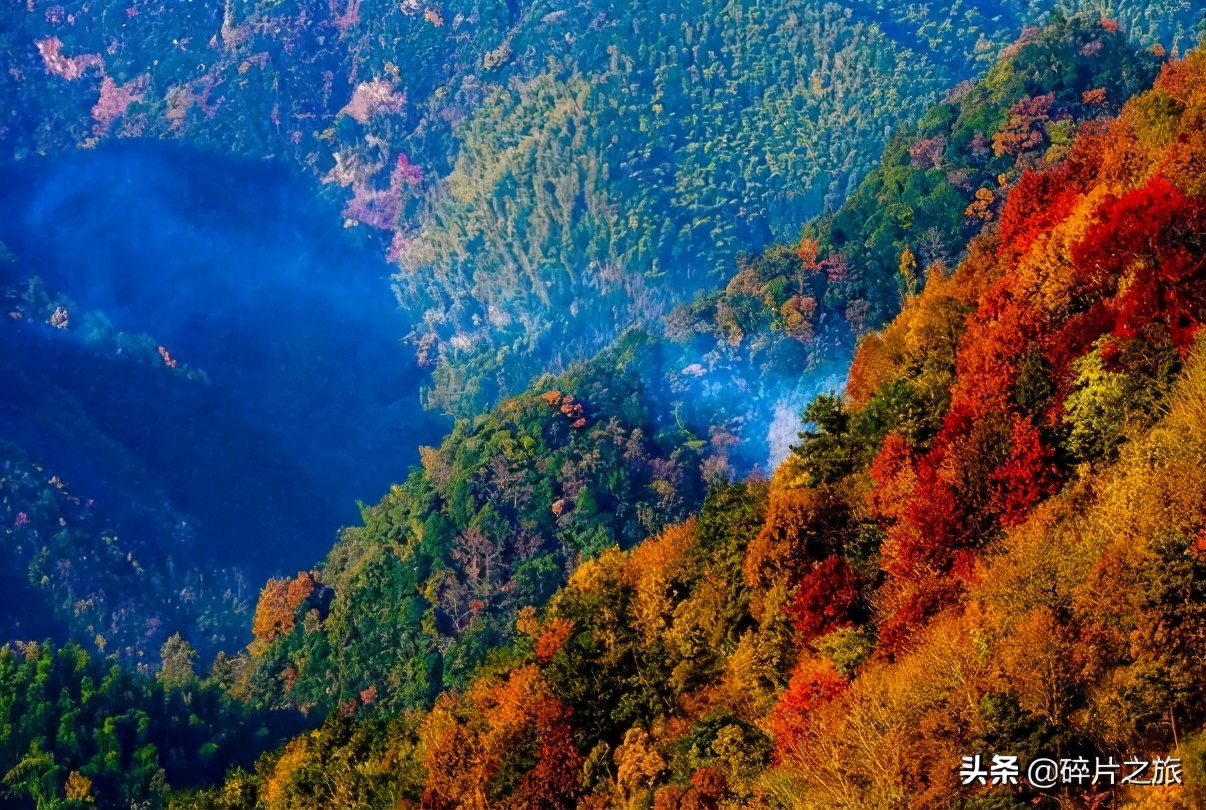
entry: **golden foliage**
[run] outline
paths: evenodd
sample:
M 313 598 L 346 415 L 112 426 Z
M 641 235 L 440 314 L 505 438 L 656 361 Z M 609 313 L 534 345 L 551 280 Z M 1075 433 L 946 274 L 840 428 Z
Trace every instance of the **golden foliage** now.
M 316 586 L 315 576 L 307 572 L 300 572 L 294 579 L 270 579 L 262 590 L 253 621 L 252 633 L 261 647 L 279 636 L 288 634 L 292 631 L 296 622 L 296 610 L 306 601 Z
M 596 593 L 618 580 L 618 575 L 627 556 L 618 547 L 612 546 L 602 552 L 595 557 L 582 563 L 570 577 L 569 586 L 583 593 Z
M 793 805 L 806 808 L 884 808 L 940 806 L 942 794 L 952 791 L 951 769 L 980 728 L 979 703 L 987 667 L 974 641 L 978 620 L 973 614 L 944 616 L 934 621 L 911 653 L 891 664 L 874 664 L 863 670 L 841 697 L 812 711 L 801 738 L 782 751 L 782 771 L 793 776 Z
M 498 806 L 496 777 L 515 765 L 509 764 L 517 751 L 531 751 L 537 762 L 521 779 L 511 802 L 519 806 L 543 806 L 550 795 L 568 795 L 576 784 L 583 761 L 570 742 L 567 711 L 554 696 L 537 665 L 527 665 L 511 672 L 502 680 L 487 678 L 476 682 L 464 696 L 442 694 L 420 728 L 427 778 L 424 806 L 475 808 L 479 810 Z
M 824 486 L 815 488 L 789 488 L 774 486 L 771 490 L 766 520 L 761 531 L 749 544 L 743 567 L 745 581 L 750 587 L 767 588 L 776 582 L 799 575 L 808 562 L 822 559 L 825 550 L 841 546 L 844 534 L 849 531 L 850 507 L 833 488 Z
M 650 788 L 667 767 L 667 763 L 655 747 L 648 733 L 640 727 L 632 727 L 625 734 L 623 742 L 616 750 L 614 758 L 617 766 L 616 781 L 626 796 L 633 797 Z
M 899 371 L 900 357 L 892 352 L 890 345 L 881 333 L 870 333 L 860 340 L 859 345 L 848 374 L 845 395 L 848 403 L 855 407 L 863 407 L 880 387 L 894 378 Z
M 953 366 L 956 352 L 967 314 L 974 299 L 963 278 L 955 279 L 942 272 L 929 272 L 926 278 L 926 286 L 920 295 L 910 297 L 905 303 L 900 314 L 880 333 L 868 335 L 861 340 L 850 369 L 845 393 L 848 403 L 856 408 L 865 406 L 877 390 L 887 383 L 923 367 L 928 363 Z
M 87 804 L 95 804 L 95 798 L 92 794 L 92 780 L 77 771 L 72 771 L 68 776 L 65 785 L 65 791 L 66 799 L 70 802 L 81 802 Z
M 621 580 L 634 588 L 635 596 L 632 612 L 635 623 L 647 643 L 651 643 L 663 634 L 669 626 L 674 607 L 669 590 L 671 583 L 685 571 L 684 556 L 695 542 L 696 523 L 693 518 L 685 523 L 669 527 L 658 536 L 644 542 L 633 549 L 621 569 Z

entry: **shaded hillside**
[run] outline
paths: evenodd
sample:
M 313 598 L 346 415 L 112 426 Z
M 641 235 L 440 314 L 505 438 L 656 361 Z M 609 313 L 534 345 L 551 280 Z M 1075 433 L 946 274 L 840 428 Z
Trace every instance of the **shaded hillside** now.
M 0 271 L 18 289 L 32 276 L 42 279 L 47 289 L 91 313 L 95 323 L 84 323 L 81 311 L 65 331 L 84 335 L 121 332 L 149 334 L 181 362 L 200 369 L 243 418 L 284 447 L 340 520 L 354 519 L 356 498 L 377 498 L 417 460 L 415 444 L 441 436 L 451 423 L 421 409 L 417 388 L 426 375 L 398 343 L 409 322 L 389 295 L 389 267 L 362 241 L 335 222 L 337 208 L 312 197 L 313 187 L 270 163 L 223 157 L 171 143 L 120 142 L 52 160 L 31 160 L 2 169 L 0 236 L 16 259 Z M 329 528 L 308 541 L 311 555 L 329 544 Z M 108 397 L 119 402 L 130 392 L 113 386 Z
M 422 374 L 396 341 L 406 322 L 388 295 L 387 268 L 334 224 L 315 228 L 331 210 L 295 196 L 298 188 L 281 170 L 142 143 L 77 155 L 55 166 L 29 164 L 3 171 L 0 278 L 4 307 L 0 333 L 0 392 L 2 577 L 27 598 L 12 600 L 4 615 L 5 639 L 73 638 L 110 654 L 150 663 L 169 634 L 183 630 L 208 662 L 219 648 L 234 652 L 250 639 L 250 606 L 264 578 L 311 564 L 342 525 L 356 517 L 356 498 L 376 499 L 419 458 L 416 444 L 442 434 L 447 424 L 421 409 L 417 388 Z

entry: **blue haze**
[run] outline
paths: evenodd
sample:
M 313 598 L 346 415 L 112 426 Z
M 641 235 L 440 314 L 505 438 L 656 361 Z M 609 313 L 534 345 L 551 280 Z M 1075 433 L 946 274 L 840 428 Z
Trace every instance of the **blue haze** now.
M 126 142 L 104 149 L 0 168 L 0 237 L 17 261 L 0 265 L 6 287 L 34 274 L 71 299 L 77 311 L 101 311 L 117 330 L 148 334 L 182 363 L 205 371 L 211 383 L 146 389 L 141 377 L 124 380 L 113 361 L 47 326 L 0 332 L 24 388 L 48 386 L 104 439 L 83 443 L 41 404 L 35 407 L 15 381 L 0 387 L 0 438 L 16 443 L 59 476 L 119 512 L 127 491 L 157 491 L 178 512 L 195 518 L 198 562 L 243 565 L 251 577 L 307 569 L 327 551 L 339 526 L 357 520 L 356 500 L 375 501 L 416 462 L 418 445 L 437 442 L 448 425 L 419 406 L 421 372 L 403 338 L 409 327 L 391 292 L 380 245 L 341 227 L 338 210 L 314 187 L 270 163 L 233 160 L 162 143 Z

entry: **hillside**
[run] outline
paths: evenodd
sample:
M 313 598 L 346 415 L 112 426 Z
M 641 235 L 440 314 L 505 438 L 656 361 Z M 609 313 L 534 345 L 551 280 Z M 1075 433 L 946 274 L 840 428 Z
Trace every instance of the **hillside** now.
M 673 305 L 728 274 L 736 254 L 796 236 L 800 225 L 841 201 L 873 164 L 894 124 L 917 118 L 945 89 L 987 67 L 1026 25 L 1040 23 L 1056 3 L 1003 4 L 987 13 L 974 4 L 940 3 L 916 9 L 869 3 L 671 1 L 649 5 L 594 3 L 343 0 L 123 2 L 80 7 L 7 4 L 0 46 L 14 61 L 0 77 L 0 95 L 12 101 L 0 148 L 17 160 L 123 137 L 179 139 L 210 150 L 282 160 L 324 183 L 350 224 L 381 232 L 398 267 L 399 300 L 414 318 L 411 337 L 421 358 L 437 365 L 429 403 L 465 415 L 527 388 L 533 376 L 595 353 L 630 325 L 651 323 Z M 1174 0 L 1124 0 L 1109 11 L 1136 43 L 1173 49 L 1188 42 L 1201 11 Z
M 985 75 L 956 86 L 915 123 L 903 126 L 891 138 L 879 162 L 836 209 L 807 223 L 798 244 L 779 243 L 740 258 L 724 286 L 676 307 L 665 320 L 665 335 L 699 366 L 691 393 L 736 408 L 745 459 L 770 459 L 771 470 L 784 458 L 796 426 L 783 412 L 799 412 L 818 392 L 818 379 L 835 372 L 844 377 L 856 338 L 889 322 L 907 296 L 917 293 L 926 268 L 936 263 L 952 268 L 963 258 L 968 240 L 999 215 L 1002 197 L 1023 171 L 1063 160 L 1080 126 L 1116 114 L 1125 100 L 1150 86 L 1160 64 L 1156 53 L 1133 51 L 1117 29 L 1093 18 L 1073 17 L 1030 30 L 1009 46 Z
M 166 638 L 183 631 L 207 663 L 221 649 L 234 653 L 250 640 L 251 609 L 265 579 L 309 565 L 326 551 L 339 527 L 357 519 L 356 497 L 378 498 L 418 460 L 417 444 L 437 440 L 451 424 L 423 410 L 417 388 L 425 375 L 397 342 L 407 322 L 390 301 L 387 266 L 328 218 L 339 210 L 314 205 L 280 169 L 174 150 L 167 145 L 123 143 L 58 159 L 0 168 L 0 379 L 0 576 L 14 595 L 3 614 L 4 640 L 73 639 L 95 651 L 152 667 Z
M 277 202 L 273 173 L 237 163 L 213 163 L 218 174 L 182 169 L 191 156 L 140 151 L 118 144 L 75 159 L 70 170 L 14 172 L 6 197 L 15 215 L 0 227 L 16 254 L 1 266 L 12 313 L 3 329 L 15 351 L 0 361 L 9 385 L 0 412 L 14 466 L 6 492 L 14 542 L 3 573 L 28 606 L 9 618 L 12 638 L 71 638 L 150 663 L 170 633 L 186 629 L 207 662 L 220 648 L 234 653 L 247 639 L 248 601 L 261 581 L 313 565 L 356 497 L 403 478 L 425 430 L 434 439 L 444 429 L 419 420 L 405 385 L 422 374 L 390 340 L 406 323 L 379 300 L 353 243 L 324 234 L 309 256 L 291 256 L 294 227 L 313 228 L 333 211 Z M 508 639 L 514 609 L 543 601 L 583 556 L 616 541 L 627 547 L 664 525 L 664 513 L 687 514 L 702 504 L 702 480 L 773 469 L 789 451 L 804 404 L 844 376 L 856 335 L 891 316 L 909 290 L 898 257 L 915 244 L 917 262 L 958 260 L 962 241 L 996 216 L 1000 201 L 976 199 L 1015 181 L 1022 169 L 1059 160 L 1079 126 L 1118 111 L 1123 100 L 1151 83 L 1160 60 L 1096 20 L 1076 17 L 1030 32 L 1013 44 L 983 78 L 961 87 L 892 139 L 882 161 L 835 211 L 808 224 L 809 241 L 742 256 L 727 286 L 676 309 L 662 325 L 636 331 L 562 380 L 544 381 L 525 395 L 528 401 L 552 389 L 574 395 L 597 424 L 641 433 L 624 461 L 637 483 L 591 486 L 604 504 L 554 516 L 551 503 L 577 504 L 583 478 L 572 466 L 535 465 L 509 443 L 461 458 L 458 446 L 502 430 L 528 437 L 542 433 L 530 415 L 516 428 L 506 413 L 487 414 L 487 427 L 457 429 L 447 451 L 478 499 L 497 497 L 495 479 L 523 481 L 503 519 L 447 505 L 461 498 L 451 486 L 406 490 L 408 521 L 454 514 L 439 563 L 415 582 L 420 614 L 461 596 L 435 596 L 424 583 L 451 574 L 456 594 L 470 588 L 453 554 L 464 531 L 481 531 L 501 548 L 505 599 L 486 610 L 483 620 L 433 618 L 414 654 L 430 668 L 447 653 L 451 671 L 430 671 L 408 700 L 419 702 L 463 678 L 489 647 Z M 230 206 L 234 188 L 257 192 L 255 239 Z M 584 456 L 615 454 L 604 431 L 581 430 Z M 216 207 L 202 232 L 183 220 L 193 198 Z M 511 569 L 523 563 L 542 583 L 510 592 Z M 156 349 L 161 345 L 199 368 L 171 368 Z M 46 324 L 61 305 L 70 314 L 62 330 Z M 283 550 L 257 554 L 258 541 L 271 535 Z M 111 214 L 87 213 L 112 193 Z M 625 389 L 641 399 L 639 413 L 624 403 Z M 623 526 L 595 516 L 627 511 Z M 87 312 L 64 292 L 71 289 L 91 306 Z M 133 222 L 120 209 L 135 206 L 143 213 Z M 608 367 L 627 352 L 623 373 Z M 338 687 L 345 700 L 364 688 Z M 358 684 L 363 672 L 335 679 Z M 94 502 L 74 515 L 74 500 Z M 275 675 L 287 669 L 274 654 Z
M 540 391 L 505 401 L 500 408 L 471 422 L 461 421 L 438 448 L 421 448 L 422 466 L 377 505 L 363 510 L 364 526 L 346 529 L 319 572 L 269 582 L 256 609 L 244 691 L 252 700 L 324 711 L 372 706 L 392 711 L 424 706 L 445 689 L 459 687 L 490 650 L 509 640 L 517 609 L 545 602 L 581 558 L 616 545 L 630 546 L 691 512 L 702 499 L 704 476 L 725 476 L 725 443 L 697 438 L 682 424 L 665 420 L 668 392 L 644 386 L 640 371 L 657 368 L 659 344 L 636 332 L 590 364 L 547 381 Z
M 491 649 L 509 643 L 517 610 L 541 606 L 579 564 L 613 545 L 626 549 L 701 507 L 706 485 L 724 482 L 749 465 L 739 439 L 771 423 L 769 414 L 756 414 L 778 382 L 804 377 L 808 363 L 767 368 L 743 357 L 726 368 L 703 353 L 703 346 L 670 342 L 633 330 L 607 351 L 456 429 L 436 448 L 422 450 L 423 466 L 364 517 L 365 527 L 347 530 L 320 570 L 270 584 L 256 613 L 256 642 L 250 649 L 247 694 L 268 704 L 332 709 L 370 704 L 392 710 L 428 705 L 441 692 L 460 686 Z M 1026 103 L 1029 90 L 1056 112 L 1032 122 L 1034 147 L 1003 154 L 979 171 L 998 187 L 1029 166 L 1059 162 L 1068 148 L 1051 147 L 1049 131 L 1061 126 L 1070 139 L 1081 122 L 1096 120 L 1155 72 L 1155 58 L 1130 51 L 1119 34 L 1076 18 L 1027 37 L 957 103 L 936 107 L 929 120 L 980 122 L 994 136 L 1016 118 L 1007 111 Z M 889 150 L 889 165 L 863 184 L 881 188 L 885 171 L 921 177 L 913 184 L 935 182 L 939 199 L 955 196 L 947 211 L 960 225 L 955 233 L 977 230 L 997 215 L 973 216 L 946 177 L 961 170 L 892 165 L 908 149 Z M 801 250 L 775 249 L 746 264 L 715 306 L 717 313 L 733 306 L 735 285 L 760 268 L 777 267 L 815 283 L 821 265 L 847 261 L 837 248 L 827 244 L 829 254 L 807 266 Z M 779 356 L 808 345 L 777 323 L 750 338 L 779 341 Z M 895 285 L 890 276 L 853 249 L 851 259 L 879 280 L 867 288 Z M 849 222 L 871 194 L 861 186 L 849 208 L 840 208 L 834 220 Z M 1093 42 L 1111 53 L 1106 72 L 1081 53 Z M 986 158 L 955 149 L 952 159 L 972 166 Z M 318 591 L 328 594 L 314 618 L 302 622 Z M 885 203 L 892 223 L 905 200 Z M 1059 87 L 1062 102 L 1047 99 L 1047 86 Z M 834 312 L 832 333 L 842 330 L 841 312 Z M 937 408 L 941 403 L 922 399 L 917 408 Z M 1046 69 L 1052 63 L 1065 66 L 1065 74 Z M 976 139 L 958 130 L 957 143 Z M 783 276 L 766 286 L 782 290 Z M 723 343 L 738 352 L 740 339 Z M 1103 100 L 1084 104 L 1089 92 Z M 922 134 L 913 143 L 943 136 Z M 813 229 L 832 227 L 826 218 Z
M 0 802 L 17 807 L 255 807 L 824 809 L 1194 808 L 1206 804 L 1206 408 L 1206 46 L 1189 47 L 1203 9 L 1178 2 L 1125 2 L 1066 16 L 1044 5 L 725 3 L 640 6 L 277 0 L 48 6 L 37 0 L 0 10 L 1 98 L 14 100 L 0 129 L 0 178 L 0 285 L 7 311 L 0 333 L 0 583 L 0 739 Z M 1034 785 L 1024 767 L 1039 756 L 1072 762 L 1175 757 L 1162 785 Z M 964 758 L 1019 757 L 1018 784 L 960 783 Z
M 1206 790 L 1201 683 L 1201 540 L 1206 524 L 1202 464 L 1204 356 L 1198 329 L 1206 318 L 1206 129 L 1206 53 L 1166 65 L 1154 89 L 1131 99 L 1112 123 L 1083 128 L 1061 160 L 1022 173 L 999 211 L 950 272 L 936 264 L 890 327 L 861 341 L 844 397 L 819 398 L 810 408 L 811 427 L 771 481 L 713 485 L 701 511 L 633 548 L 605 550 L 579 566 L 544 609 L 519 611 L 515 641 L 424 715 L 337 717 L 229 782 L 225 790 L 256 791 L 263 806 L 332 801 L 430 806 L 876 807 L 1197 806 Z M 953 775 L 964 754 L 1036 756 L 1176 755 L 1184 763 L 1184 785 L 1042 792 L 1030 786 L 961 788 Z

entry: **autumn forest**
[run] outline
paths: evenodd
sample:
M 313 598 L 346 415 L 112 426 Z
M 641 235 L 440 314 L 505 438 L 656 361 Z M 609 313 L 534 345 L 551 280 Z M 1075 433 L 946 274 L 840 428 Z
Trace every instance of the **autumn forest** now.
M 17 808 L 460 808 L 1109 810 L 1206 808 L 1206 332 L 1206 51 L 1202 7 L 1191 1 L 900 3 L 666 0 L 649 3 L 322 0 L 128 1 L 58 5 L 31 0 L 0 10 L 0 179 L 0 542 L 0 804 Z

